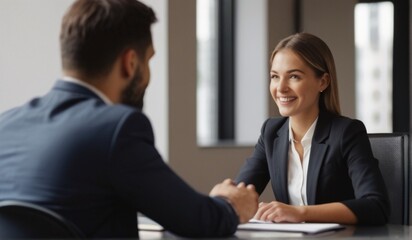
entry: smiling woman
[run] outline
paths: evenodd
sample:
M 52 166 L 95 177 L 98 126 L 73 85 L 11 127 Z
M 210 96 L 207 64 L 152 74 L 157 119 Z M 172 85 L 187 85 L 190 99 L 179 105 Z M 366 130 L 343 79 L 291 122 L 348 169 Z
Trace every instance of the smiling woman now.
M 319 112 L 319 108 L 318 104 L 320 95 L 319 93 L 324 91 L 329 86 L 329 76 L 327 73 L 323 73 L 319 76 L 293 51 L 289 49 L 285 49 L 278 52 L 273 59 L 271 73 L 270 92 L 279 109 L 280 114 L 283 116 L 292 116 L 302 122 L 306 121 L 310 125 L 317 117 Z
M 271 202 L 261 203 L 255 216 L 258 220 L 281 222 L 333 222 L 345 224 L 386 224 L 390 210 L 388 196 L 378 164 L 372 153 L 365 127 L 361 121 L 348 118 L 340 115 L 336 72 L 333 56 L 327 45 L 318 37 L 308 33 L 298 33 L 281 40 L 272 53 L 270 73 L 271 77 L 270 92 L 283 118 L 270 118 L 263 124 L 261 134 L 252 155 L 241 169 L 236 181 L 254 185 L 260 195 L 270 180 L 275 199 Z

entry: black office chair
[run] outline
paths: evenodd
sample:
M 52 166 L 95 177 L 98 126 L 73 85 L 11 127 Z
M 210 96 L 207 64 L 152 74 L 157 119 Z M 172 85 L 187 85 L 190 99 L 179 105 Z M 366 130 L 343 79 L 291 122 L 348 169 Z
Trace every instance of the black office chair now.
M 410 190 L 409 176 L 410 172 L 409 159 L 409 150 L 408 135 L 404 133 L 381 133 L 377 134 L 368 134 L 374 156 L 379 161 L 379 165 L 388 191 L 391 207 L 391 215 L 389 219 L 389 224 L 396 224 L 409 225 L 410 219 L 409 201 L 410 201 Z
M 55 212 L 34 204 L 16 201 L 2 201 L 0 204 L 0 239 L 25 238 L 51 238 L 60 239 L 75 238 L 79 239 L 83 238 L 83 234 L 70 222 L 66 220 Z

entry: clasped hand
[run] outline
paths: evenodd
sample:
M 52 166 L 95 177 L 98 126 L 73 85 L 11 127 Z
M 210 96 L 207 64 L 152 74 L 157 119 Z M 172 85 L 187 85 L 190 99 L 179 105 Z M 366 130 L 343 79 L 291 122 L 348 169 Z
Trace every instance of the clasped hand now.
M 223 197 L 228 200 L 236 212 L 239 218 L 239 222 L 242 223 L 248 222 L 255 214 L 257 210 L 258 206 L 258 195 L 255 190 L 255 187 L 251 184 L 246 186 L 243 182 L 236 185 L 231 179 L 227 179 L 221 183 L 217 184 L 210 192 L 210 196 L 218 196 Z

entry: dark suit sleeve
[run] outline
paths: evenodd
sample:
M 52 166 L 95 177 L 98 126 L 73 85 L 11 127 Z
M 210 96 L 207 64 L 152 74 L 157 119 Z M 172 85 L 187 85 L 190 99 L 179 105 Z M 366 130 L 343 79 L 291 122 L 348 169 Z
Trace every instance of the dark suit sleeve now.
M 261 134 L 257 143 L 254 150 L 253 154 L 248 158 L 243 166 L 240 171 L 235 180 L 238 184 L 240 182 L 244 182 L 247 184 L 253 184 L 255 187 L 258 194 L 262 193 L 267 185 L 270 179 L 266 155 L 264 139 L 265 139 L 265 131 L 268 120 L 262 125 Z
M 347 160 L 348 172 L 351 179 L 356 199 L 344 201 L 343 203 L 352 210 L 357 217 L 359 224 L 378 225 L 387 223 L 390 212 L 390 206 L 384 181 L 378 166 L 378 162 L 373 156 L 369 140 L 364 126 L 362 122 L 355 120 L 343 131 L 341 144 L 342 158 Z
M 142 113 L 134 113 L 125 120 L 115 140 L 110 170 L 114 189 L 119 197 L 128 205 L 164 226 L 168 230 L 179 235 L 189 237 L 216 237 L 232 235 L 236 231 L 238 223 L 238 217 L 229 203 L 218 197 L 212 198 L 199 193 L 194 190 L 172 171 L 164 162 L 155 147 L 151 125 L 148 119 Z

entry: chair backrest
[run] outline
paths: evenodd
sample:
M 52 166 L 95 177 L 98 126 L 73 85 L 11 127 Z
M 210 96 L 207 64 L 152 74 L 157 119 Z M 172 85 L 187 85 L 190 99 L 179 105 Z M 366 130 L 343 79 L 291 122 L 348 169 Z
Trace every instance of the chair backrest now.
M 379 133 L 375 134 L 368 134 L 374 156 L 379 161 L 379 165 L 388 191 L 391 207 L 391 215 L 389 219 L 389 224 L 398 224 L 409 225 L 410 217 L 409 200 L 410 202 L 410 191 L 409 176 L 410 172 L 409 159 L 409 146 L 408 135 L 405 133 Z
M 61 216 L 54 212 L 43 207 L 30 203 L 15 201 L 0 201 L 0 239 L 25 238 L 83 238 L 82 233 L 70 222 L 66 220 Z

